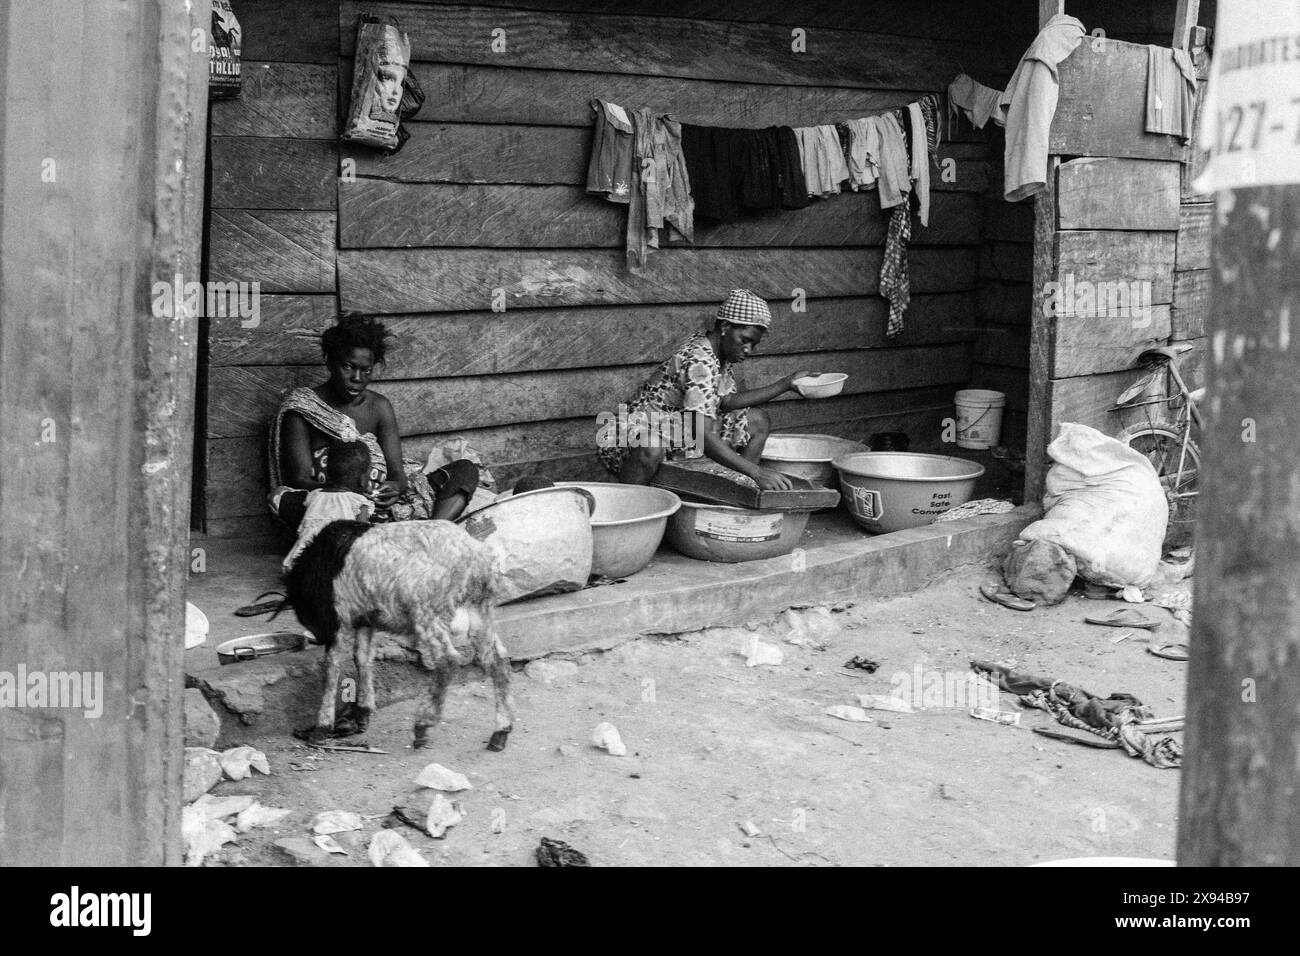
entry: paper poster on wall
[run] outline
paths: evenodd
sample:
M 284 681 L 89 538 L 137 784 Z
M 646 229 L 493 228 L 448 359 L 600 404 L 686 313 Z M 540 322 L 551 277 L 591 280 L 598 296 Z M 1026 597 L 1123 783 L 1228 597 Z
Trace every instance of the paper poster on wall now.
M 1300 182 L 1300 4 L 1294 0 L 1233 0 L 1218 5 L 1213 55 L 1200 135 L 1211 152 L 1208 164 L 1193 186 L 1202 193 L 1254 186 Z

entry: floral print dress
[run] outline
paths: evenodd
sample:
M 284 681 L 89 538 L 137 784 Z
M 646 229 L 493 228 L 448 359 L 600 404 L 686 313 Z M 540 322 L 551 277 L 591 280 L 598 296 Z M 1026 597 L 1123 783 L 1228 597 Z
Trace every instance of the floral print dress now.
M 719 423 L 721 439 L 738 451 L 743 450 L 750 440 L 746 408 L 719 414 L 720 401 L 738 390 L 731 366 L 720 361 L 703 330 L 694 334 L 663 362 L 641 387 L 633 399 L 621 406 L 614 422 L 604 425 L 598 437 L 598 457 L 609 471 L 617 476 L 629 447 L 659 446 L 667 448 L 667 459 L 672 460 L 702 457 L 704 436 L 692 436 L 684 412 L 696 412 Z

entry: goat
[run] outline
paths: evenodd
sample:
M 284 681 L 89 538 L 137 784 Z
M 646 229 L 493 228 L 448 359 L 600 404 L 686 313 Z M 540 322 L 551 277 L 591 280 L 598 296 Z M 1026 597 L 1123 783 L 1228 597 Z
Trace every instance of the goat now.
M 373 631 L 378 630 L 414 638 L 422 664 L 434 674 L 430 697 L 415 719 L 413 747 L 423 748 L 440 719 L 453 663 L 462 663 L 452 638 L 466 639 L 493 682 L 497 725 L 487 749 L 504 750 L 514 719 L 509 660 L 493 626 L 493 610 L 500 582 L 495 553 L 452 522 L 434 520 L 378 524 L 342 520 L 326 525 L 304 549 L 285 578 L 287 597 L 298 619 L 326 648 L 323 694 L 315 725 L 305 732 L 305 738 L 318 744 L 332 735 L 347 736 L 365 731 L 374 708 Z M 335 703 L 341 664 L 351 644 L 358 672 L 358 700 L 335 720 Z

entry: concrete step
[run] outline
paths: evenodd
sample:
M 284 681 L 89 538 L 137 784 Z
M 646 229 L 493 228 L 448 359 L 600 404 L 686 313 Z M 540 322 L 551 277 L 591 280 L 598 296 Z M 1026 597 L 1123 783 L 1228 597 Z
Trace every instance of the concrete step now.
M 870 602 L 918 590 L 959 569 L 990 563 L 1004 554 L 1021 529 L 1040 515 L 1038 506 L 1023 506 L 1008 513 L 928 526 L 876 537 L 862 534 L 840 510 L 814 514 L 800 549 L 791 555 L 740 564 L 700 562 L 663 548 L 648 567 L 626 581 L 502 606 L 497 615 L 498 629 L 514 661 L 523 661 L 559 652 L 579 652 L 611 647 L 643 635 L 679 633 L 770 618 L 788 607 Z M 222 667 L 214 650 L 219 641 L 260 630 L 297 629 L 291 616 L 270 626 L 228 616 L 231 609 L 276 584 L 278 555 L 272 550 L 239 556 L 216 547 L 209 573 L 191 581 L 190 599 L 206 611 L 213 625 L 206 645 L 186 653 L 187 685 L 200 688 L 222 718 L 221 746 L 233 746 L 309 724 L 319 703 L 320 647 Z M 409 646 L 390 635 L 376 635 L 376 703 L 381 707 L 424 694 L 428 681 Z M 482 677 L 477 668 L 464 668 L 460 680 Z

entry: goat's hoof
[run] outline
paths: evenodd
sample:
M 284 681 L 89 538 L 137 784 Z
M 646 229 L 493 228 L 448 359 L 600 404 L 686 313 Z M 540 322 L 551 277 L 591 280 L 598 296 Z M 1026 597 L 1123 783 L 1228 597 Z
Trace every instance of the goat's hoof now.
M 293 732 L 293 736 L 311 745 L 321 745 L 330 739 L 331 735 L 330 729 L 320 726 L 314 725 L 309 727 L 298 729 Z
M 493 733 L 487 746 L 487 751 L 498 752 L 503 751 L 506 747 L 510 730 L 498 730 Z
M 416 726 L 412 745 L 413 749 L 422 749 L 428 746 L 431 742 L 431 728 Z
M 371 711 L 350 703 L 334 723 L 333 735 L 337 737 L 349 737 L 364 733 L 368 728 Z

